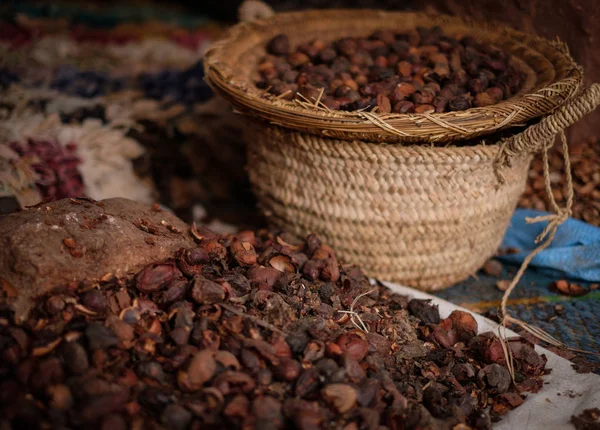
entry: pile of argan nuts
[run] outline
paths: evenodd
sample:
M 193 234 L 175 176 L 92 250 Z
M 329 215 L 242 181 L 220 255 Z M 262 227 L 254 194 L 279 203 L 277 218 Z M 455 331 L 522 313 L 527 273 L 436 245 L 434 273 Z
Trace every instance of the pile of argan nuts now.
M 318 39 L 292 49 L 288 37 L 282 34 L 275 36 L 266 47 L 267 53 L 258 66 L 261 79 L 255 84 L 267 92 L 285 100 L 295 99 L 332 110 L 352 111 L 377 108 L 378 113 L 414 113 L 463 111 L 475 107 L 489 106 L 509 98 L 519 90 L 525 78 L 523 73 L 512 66 L 508 55 L 497 48 L 468 36 L 459 39 L 446 36 L 438 26 L 430 29 L 422 28 L 406 33 L 395 33 L 391 31 L 377 31 L 367 38 L 343 38 L 330 44 Z
M 540 390 L 546 362 L 525 339 L 507 340 L 514 364 L 514 381 L 508 371 L 501 341 L 491 333 L 477 334 L 477 323 L 469 313 L 458 311 L 441 320 L 437 308 L 426 302 L 395 295 L 382 286 L 373 287 L 358 268 L 340 266 L 333 251 L 312 234 L 302 241 L 264 231 L 219 236 L 203 228 L 192 230 L 199 246 L 180 250 L 174 258 L 149 265 L 130 279 L 103 278 L 100 283 L 84 282 L 64 287 L 39 300 L 25 322 L 16 322 L 10 308 L 0 299 L 0 429 L 75 428 L 116 430 L 127 429 L 346 429 L 490 429 L 493 421 L 524 402 L 524 393 Z

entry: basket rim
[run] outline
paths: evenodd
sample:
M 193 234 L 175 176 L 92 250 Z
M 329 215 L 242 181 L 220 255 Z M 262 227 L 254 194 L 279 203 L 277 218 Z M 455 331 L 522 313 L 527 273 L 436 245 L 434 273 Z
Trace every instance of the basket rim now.
M 429 142 L 446 142 L 473 138 L 529 121 L 547 114 L 573 97 L 579 92 L 583 79 L 583 70 L 571 57 L 567 46 L 559 40 L 552 41 L 518 31 L 497 22 L 484 22 L 445 15 L 430 15 L 422 12 L 382 11 L 374 9 L 325 9 L 283 13 L 251 22 L 241 23 L 230 28 L 223 37 L 209 48 L 204 57 L 205 76 L 212 88 L 231 102 L 239 112 L 263 119 L 284 127 L 324 136 L 392 143 Z M 329 22 L 342 22 L 349 19 L 393 22 L 408 17 L 416 21 L 426 19 L 430 26 L 453 27 L 462 28 L 465 33 L 482 33 L 511 44 L 517 49 L 555 68 L 554 75 L 549 84 L 488 107 L 473 108 L 459 112 L 412 114 L 389 114 L 381 115 L 370 112 L 345 112 L 311 108 L 260 94 L 247 79 L 237 80 L 232 50 L 239 54 L 249 51 L 240 51 L 240 47 L 252 43 L 256 46 L 263 46 L 268 37 L 285 31 L 280 29 L 290 27 L 291 23 L 324 21 Z M 556 79 L 557 62 L 564 68 Z M 306 38 L 318 36 L 316 32 L 307 32 Z M 522 59 L 513 51 L 513 56 Z M 373 29 L 386 27 L 382 25 Z

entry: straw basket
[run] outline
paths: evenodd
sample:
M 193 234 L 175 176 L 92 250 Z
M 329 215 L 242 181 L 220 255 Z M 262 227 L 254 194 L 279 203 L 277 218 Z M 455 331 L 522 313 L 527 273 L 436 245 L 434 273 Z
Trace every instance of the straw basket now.
M 551 42 L 492 24 L 475 23 L 445 16 L 363 10 L 331 10 L 288 13 L 237 25 L 207 52 L 205 59 L 206 74 L 212 87 L 230 101 L 239 112 L 249 116 L 247 138 L 250 178 L 262 209 L 273 225 L 300 235 L 315 232 L 326 238 L 345 262 L 358 263 L 370 275 L 426 290 L 442 289 L 473 274 L 498 248 L 517 202 L 524 188 L 531 156 L 554 141 L 555 135 L 593 109 L 600 101 L 599 85 L 580 93 L 582 73 L 562 43 Z M 257 62 L 263 56 L 265 43 L 278 33 L 286 33 L 293 45 L 317 38 L 326 41 L 348 36 L 365 36 L 378 29 L 392 28 L 398 32 L 437 24 L 449 35 L 469 34 L 489 42 L 512 54 L 514 65 L 524 71 L 528 77 L 521 91 L 511 99 L 490 107 L 440 114 L 379 115 L 369 112 L 334 112 L 266 97 L 255 87 Z M 494 144 L 454 145 L 459 142 L 535 120 L 546 115 L 543 119 L 521 132 Z

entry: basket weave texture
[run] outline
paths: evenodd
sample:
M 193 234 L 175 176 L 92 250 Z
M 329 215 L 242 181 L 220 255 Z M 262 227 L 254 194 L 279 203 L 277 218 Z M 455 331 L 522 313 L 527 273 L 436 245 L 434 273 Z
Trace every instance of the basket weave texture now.
M 594 86 L 579 94 L 582 73 L 561 43 L 547 41 L 493 25 L 475 24 L 448 17 L 429 17 L 423 14 L 335 10 L 284 14 L 235 26 L 225 39 L 212 47 L 205 59 L 206 72 L 212 86 L 248 117 L 246 138 L 249 157 L 248 172 L 261 207 L 273 225 L 300 235 L 316 232 L 334 246 L 343 261 L 358 264 L 371 276 L 426 290 L 445 288 L 473 274 L 498 248 L 518 200 L 523 191 L 532 154 L 550 146 L 556 135 L 600 104 L 600 86 Z M 313 39 L 331 40 L 350 35 L 366 35 L 377 29 L 393 28 L 399 31 L 411 29 L 417 25 L 440 25 L 448 35 L 468 34 L 491 41 L 513 55 L 516 63 L 527 73 L 528 79 L 520 94 L 498 105 L 455 113 L 423 115 L 384 115 L 334 112 L 262 97 L 254 85 L 254 71 L 268 39 L 281 32 L 288 34 L 293 44 Z M 519 133 L 496 144 L 440 147 L 438 143 L 475 137 L 545 115 L 551 111 L 550 115 Z

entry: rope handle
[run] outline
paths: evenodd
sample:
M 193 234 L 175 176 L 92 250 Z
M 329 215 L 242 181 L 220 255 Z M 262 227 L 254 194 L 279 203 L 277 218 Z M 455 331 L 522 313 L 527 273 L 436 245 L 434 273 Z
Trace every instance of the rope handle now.
M 548 198 L 555 213 L 526 219 L 527 223 L 548 222 L 546 226 L 536 240 L 537 247 L 527 256 L 503 296 L 501 304 L 501 312 L 502 322 L 504 326 L 511 323 L 517 324 L 536 337 L 552 345 L 559 347 L 567 347 L 543 330 L 510 315 L 507 310 L 508 300 L 533 258 L 550 245 L 559 227 L 571 214 L 571 209 L 574 195 L 568 145 L 564 130 L 600 105 L 600 84 L 593 84 L 577 97 L 569 101 L 555 111 L 555 113 L 542 119 L 537 125 L 532 126 L 521 134 L 507 140 L 503 143 L 500 151 L 502 162 L 507 162 L 507 157 L 525 152 L 533 153 L 542 150 L 545 187 Z M 561 208 L 556 201 L 552 192 L 549 168 L 548 151 L 553 146 L 557 133 L 560 137 L 565 166 L 565 171 L 567 190 L 565 205 Z M 575 350 L 582 353 L 588 351 Z
M 274 15 L 274 11 L 269 5 L 264 2 L 260 0 L 244 0 L 238 9 L 238 18 L 240 22 L 250 22 L 262 18 L 266 18 Z
M 535 153 L 539 152 L 547 142 L 553 140 L 554 136 L 578 121 L 584 116 L 596 109 L 600 104 L 600 84 L 593 84 L 573 98 L 569 100 L 558 108 L 551 114 L 542 119 L 539 123 L 528 128 L 520 134 L 506 140 L 502 149 L 503 155 L 510 157 L 524 152 Z

